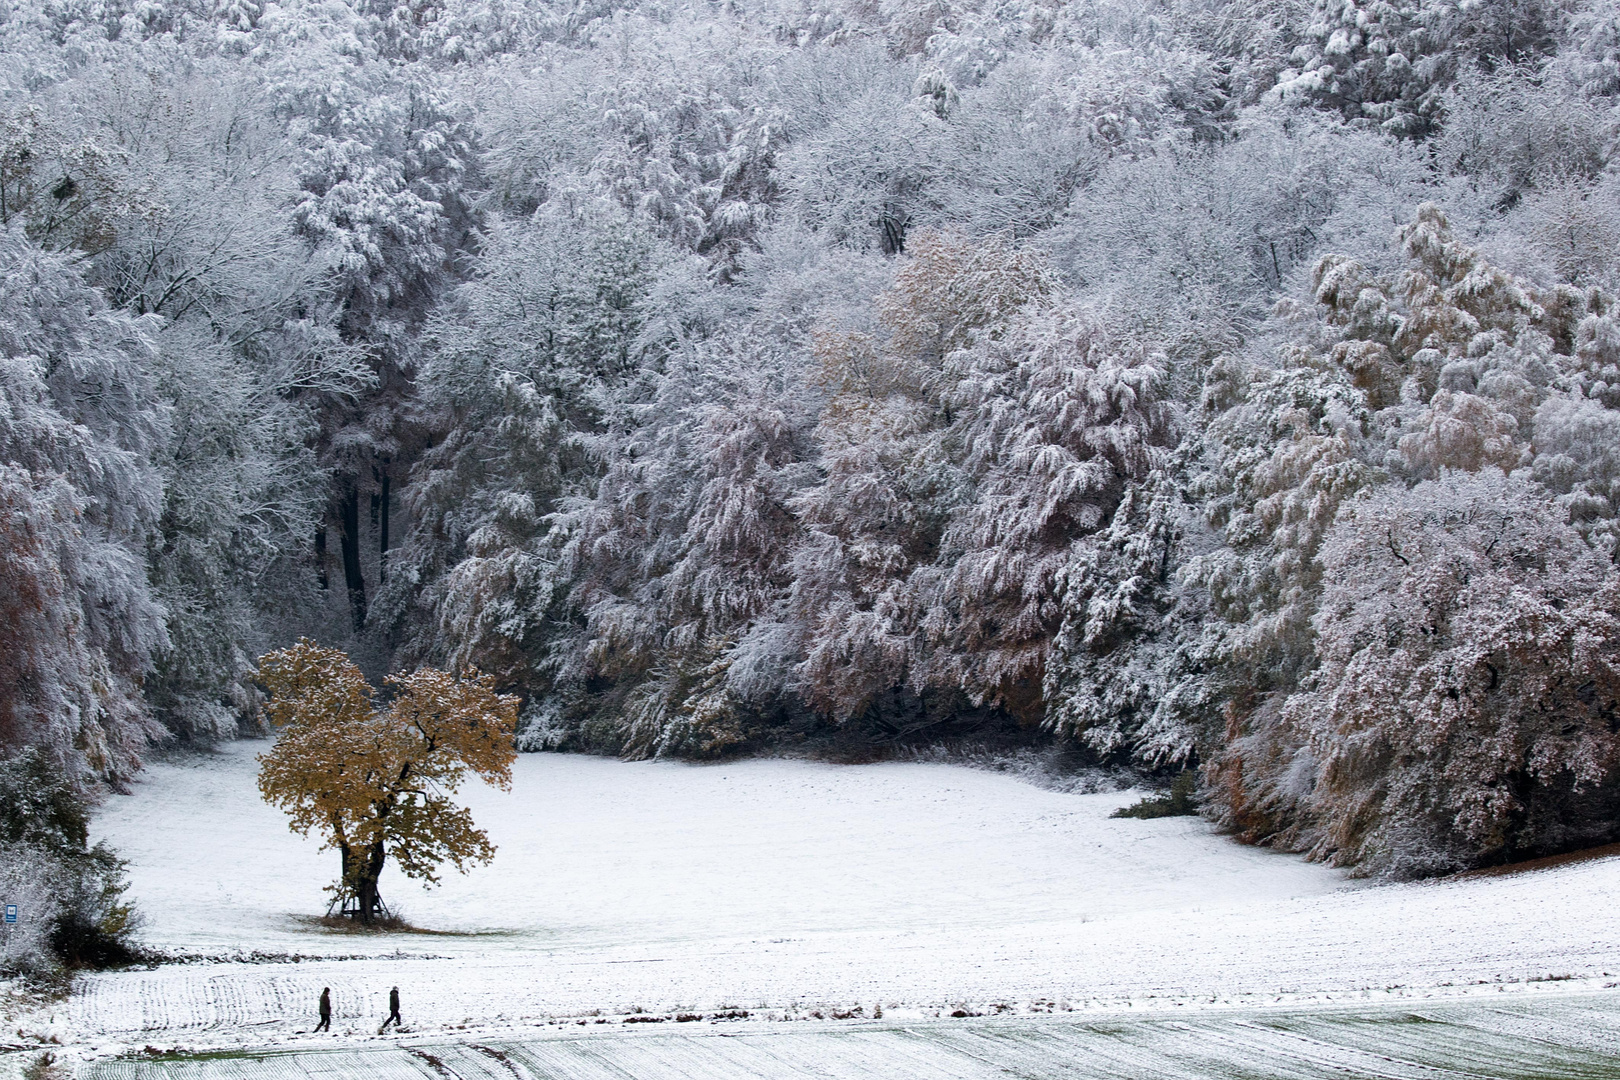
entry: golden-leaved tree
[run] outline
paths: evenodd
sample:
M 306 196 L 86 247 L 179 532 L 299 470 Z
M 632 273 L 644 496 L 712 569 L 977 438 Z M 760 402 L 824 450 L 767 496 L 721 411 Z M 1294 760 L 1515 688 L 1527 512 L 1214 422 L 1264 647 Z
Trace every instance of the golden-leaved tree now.
M 379 877 L 389 854 L 407 877 L 437 883 L 439 866 L 448 861 L 463 873 L 473 863 L 487 863 L 496 851 L 485 832 L 475 826 L 468 810 L 450 799 L 469 772 L 502 789 L 510 788 L 518 698 L 495 692 L 491 678 L 474 673 L 463 679 L 429 667 L 388 678 L 394 697 L 385 708 L 374 706 L 374 690 L 344 653 L 306 640 L 260 658 L 257 677 L 268 692 L 266 715 L 281 734 L 273 750 L 260 756 L 259 788 L 264 799 L 289 813 L 291 829 L 306 835 L 316 830 L 341 854 L 342 875 L 332 887 L 333 906 L 369 925 L 385 912 L 378 890 Z

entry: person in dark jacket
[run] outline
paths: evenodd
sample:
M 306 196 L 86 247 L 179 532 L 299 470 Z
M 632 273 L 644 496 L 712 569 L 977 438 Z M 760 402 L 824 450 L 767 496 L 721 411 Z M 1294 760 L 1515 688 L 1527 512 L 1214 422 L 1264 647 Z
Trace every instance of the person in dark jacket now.
M 395 986 L 391 989 L 389 997 L 390 1011 L 388 1018 L 384 1022 L 378 1033 L 384 1032 L 391 1023 L 397 1026 L 401 1024 L 399 987 Z
M 331 1019 L 331 1004 L 330 987 L 322 989 L 319 1001 L 319 1023 L 314 1030 L 318 1032 L 330 1029 Z

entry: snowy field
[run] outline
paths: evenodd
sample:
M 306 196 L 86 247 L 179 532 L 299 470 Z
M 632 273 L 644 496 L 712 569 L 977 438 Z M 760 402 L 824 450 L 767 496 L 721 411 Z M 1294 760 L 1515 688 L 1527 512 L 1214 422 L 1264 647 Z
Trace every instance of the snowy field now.
M 292 1051 L 341 1046 L 362 1075 L 391 1075 L 384 1059 L 438 1076 L 409 1045 L 516 1045 L 598 1047 L 609 1030 L 632 1053 L 711 1054 L 732 1041 L 690 1033 L 726 1029 L 764 1055 L 784 1030 L 861 1057 L 844 1039 L 868 1039 L 899 1054 L 955 1060 L 963 1048 L 923 1051 L 953 1031 L 1053 1046 L 1125 1016 L 1153 1045 L 1178 1022 L 1214 1023 L 1240 1046 L 1263 1027 L 1272 1043 L 1312 1010 L 1454 1008 L 1464 1029 L 1509 1012 L 1519 1025 L 1557 1025 L 1548 1009 L 1618 1011 L 1620 859 L 1593 860 L 1546 871 L 1398 886 L 1365 886 L 1319 865 L 1230 843 L 1197 819 L 1113 820 L 1107 814 L 1141 793 L 1078 795 L 1046 792 L 1006 776 L 944 765 L 839 766 L 771 759 L 705 767 L 553 755 L 522 755 L 511 793 L 472 789 L 466 798 L 500 849 L 494 863 L 429 891 L 385 877 L 384 896 L 427 933 L 372 936 L 331 932 L 314 923 L 337 862 L 256 798 L 254 754 L 265 744 L 241 743 L 214 757 L 153 764 L 131 796 L 110 799 L 93 828 L 127 857 L 148 943 L 195 961 L 84 978 L 69 1001 L 29 1021 L 27 1034 L 58 1037 L 106 1076 L 146 1075 L 160 1064 L 112 1060 L 140 1049 Z M 375 1038 L 389 986 L 400 985 L 407 1028 L 394 1042 Z M 320 987 L 334 990 L 335 1035 L 308 1035 Z M 207 1075 L 266 1076 L 215 1057 Z M 1611 1026 L 1592 1052 L 1620 1062 Z M 551 1073 L 536 1065 L 529 1075 L 596 1076 L 582 1065 Z M 942 1065 L 906 1075 L 980 1076 Z M 1546 1075 L 1620 1075 L 1587 1066 Z M 697 1068 L 631 1075 L 706 1075 Z
M 874 1022 L 735 1025 L 623 1030 L 610 1035 L 569 1032 L 351 1044 L 324 1050 L 275 1049 L 210 1056 L 154 1055 L 103 1061 L 87 1069 L 89 1080 L 289 1080 L 303 1075 L 342 1080 L 784 1080 L 1007 1080 L 1190 1080 L 1220 1076 L 1250 1080 L 1343 1080 L 1355 1076 L 1401 1080 L 1605 1080 L 1620 1077 L 1620 1020 L 1612 996 L 1562 995 L 1550 1000 L 1485 1003 L 1449 1001 L 1402 1009 L 1245 1010 L 1096 1018 L 968 1019 L 905 1023 Z

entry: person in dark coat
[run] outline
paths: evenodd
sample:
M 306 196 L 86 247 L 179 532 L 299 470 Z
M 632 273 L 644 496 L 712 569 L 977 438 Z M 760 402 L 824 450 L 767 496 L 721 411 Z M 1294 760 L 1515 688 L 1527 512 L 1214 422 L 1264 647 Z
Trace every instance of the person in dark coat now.
M 330 1030 L 331 1018 L 331 1004 L 330 987 L 322 989 L 319 1001 L 319 1022 L 314 1031 Z
M 391 1023 L 397 1026 L 401 1024 L 399 987 L 395 986 L 391 989 L 389 997 L 390 1011 L 388 1018 L 384 1022 L 378 1033 L 384 1032 Z

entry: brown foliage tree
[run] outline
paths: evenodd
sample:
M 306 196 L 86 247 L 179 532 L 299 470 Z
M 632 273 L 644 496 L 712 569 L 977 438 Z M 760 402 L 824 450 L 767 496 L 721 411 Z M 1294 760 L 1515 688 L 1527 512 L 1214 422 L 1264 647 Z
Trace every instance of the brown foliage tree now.
M 336 906 L 369 925 L 384 911 L 377 882 L 390 853 L 406 876 L 436 884 L 438 867 L 448 860 L 464 873 L 472 863 L 488 863 L 496 850 L 465 808 L 449 800 L 469 772 L 503 789 L 510 788 L 518 698 L 496 693 L 490 677 L 476 674 L 463 678 L 428 668 L 388 677 L 395 696 L 385 709 L 373 706 L 374 690 L 344 653 L 305 640 L 260 658 L 257 678 L 268 691 L 267 718 L 281 733 L 273 750 L 260 756 L 259 788 L 264 799 L 288 812 L 292 830 L 305 834 L 317 829 L 341 855 L 342 875 L 331 888 Z
M 963 373 L 951 360 L 962 349 L 993 349 L 1017 323 L 1017 313 L 1055 290 L 1054 275 L 1037 256 L 996 237 L 978 242 L 957 234 L 919 232 L 908 246 L 909 257 L 877 304 L 885 341 L 827 330 L 816 337 L 820 380 L 832 391 L 815 433 L 822 450 L 823 483 L 795 496 L 791 505 L 809 534 L 795 559 L 794 618 L 809 629 L 802 672 L 804 692 L 812 706 L 841 723 L 868 715 L 885 693 L 903 685 L 918 691 L 928 686 L 928 646 L 920 630 L 940 571 L 942 534 L 969 494 L 963 477 L 960 432 L 953 422 Z
M 1616 837 L 1620 779 L 1620 585 L 1609 559 L 1585 543 L 1577 529 L 1548 512 L 1546 497 L 1522 480 L 1492 472 L 1448 474 L 1410 489 L 1394 486 L 1346 504 L 1324 543 L 1321 557 L 1327 582 L 1315 621 L 1319 665 L 1308 690 L 1290 696 L 1281 718 L 1305 735 L 1315 778 L 1303 777 L 1315 855 L 1363 869 L 1413 877 L 1605 843 Z

